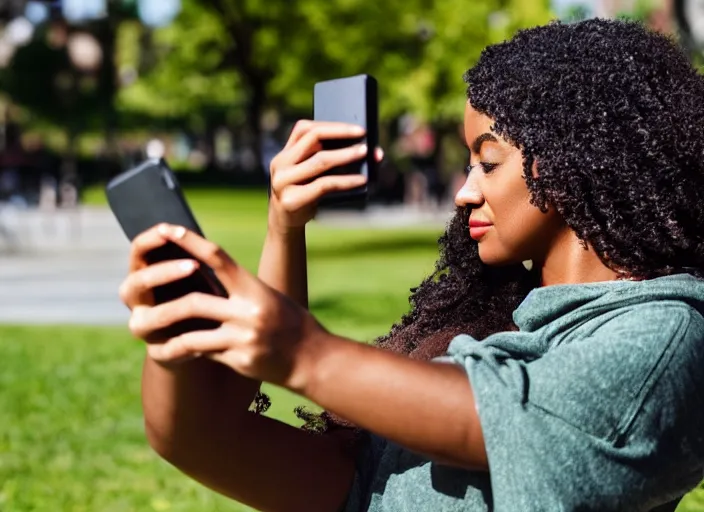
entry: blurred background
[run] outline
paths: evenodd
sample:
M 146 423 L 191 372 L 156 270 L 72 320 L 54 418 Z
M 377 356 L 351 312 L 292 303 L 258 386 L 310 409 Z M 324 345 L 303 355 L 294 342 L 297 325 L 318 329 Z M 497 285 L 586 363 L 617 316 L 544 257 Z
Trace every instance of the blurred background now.
M 677 39 L 698 67 L 704 46 L 704 4 L 699 0 L 425 0 L 267 0 L 0 0 L 0 412 L 0 511 L 236 511 L 249 510 L 195 484 L 156 457 L 144 440 L 139 394 L 142 348 L 126 331 L 127 312 L 116 296 L 126 270 L 128 243 L 105 206 L 104 184 L 113 176 L 148 157 L 164 157 L 176 172 L 204 232 L 254 272 L 266 229 L 266 189 L 269 161 L 283 146 L 294 122 L 312 116 L 312 89 L 316 81 L 363 73 L 376 76 L 380 91 L 381 141 L 387 156 L 368 208 L 323 210 L 309 228 L 310 308 L 333 332 L 366 342 L 384 333 L 408 308 L 408 291 L 430 272 L 437 255 L 437 239 L 452 211 L 452 196 L 461 182 L 466 155 L 460 139 L 465 85 L 461 78 L 485 46 L 511 36 L 516 30 L 558 18 L 571 22 L 595 16 L 635 18 Z M 267 414 L 298 425 L 293 409 L 304 400 L 268 386 L 274 402 Z M 691 493 L 679 505 L 679 512 L 704 511 L 704 490 Z

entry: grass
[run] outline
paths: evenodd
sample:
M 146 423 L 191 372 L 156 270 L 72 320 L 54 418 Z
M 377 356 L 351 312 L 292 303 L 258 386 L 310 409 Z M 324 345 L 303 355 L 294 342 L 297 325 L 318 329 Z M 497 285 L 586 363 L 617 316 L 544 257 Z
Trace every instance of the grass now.
M 194 511 L 235 512 L 250 510 L 201 487 L 155 456 L 144 441 L 139 391 L 143 346 L 130 338 L 124 327 L 109 328 L 60 326 L 40 327 L 0 325 L 0 446 L 0 510 L 6 512 L 53 511 L 87 512 L 158 511 Z M 408 290 L 429 272 L 435 259 L 438 230 L 339 230 L 313 224 L 308 233 L 311 307 L 320 320 L 332 331 L 360 340 L 369 340 L 384 332 L 407 308 Z M 255 270 L 266 226 L 264 193 L 226 191 L 191 191 L 187 196 L 207 235 L 225 247 L 239 262 L 251 270 Z M 274 402 L 268 414 L 296 425 L 293 408 L 304 400 L 277 388 L 266 387 Z M 704 511 L 704 491 L 690 494 L 678 508 L 678 512 Z M 100 190 L 90 190 L 85 199 L 96 205 L 103 202 Z
M 130 338 L 125 328 L 40 327 L 0 325 L 0 411 L 0 510 L 4 512 L 55 511 L 243 511 L 247 508 L 221 497 L 186 478 L 152 453 L 144 440 L 139 390 L 143 346 Z M 308 235 L 311 308 L 325 326 L 333 331 L 360 340 L 369 340 L 383 333 L 408 309 L 408 290 L 429 272 L 435 259 L 438 230 L 397 230 L 391 231 L 339 230 L 312 224 Z M 222 191 L 192 191 L 186 195 L 207 236 L 221 244 L 243 265 L 254 271 L 256 267 L 266 226 L 266 193 Z M 268 414 L 293 424 L 297 422 L 292 409 L 305 401 L 278 388 L 266 387 L 274 402 Z M 99 189 L 87 192 L 88 203 L 97 204 L 104 202 Z

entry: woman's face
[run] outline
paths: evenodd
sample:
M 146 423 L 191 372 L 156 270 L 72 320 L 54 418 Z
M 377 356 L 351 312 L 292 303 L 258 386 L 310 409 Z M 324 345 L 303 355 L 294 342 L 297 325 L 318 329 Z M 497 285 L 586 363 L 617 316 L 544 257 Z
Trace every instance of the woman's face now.
M 464 130 L 466 142 L 470 151 L 469 173 L 466 181 L 455 197 L 455 203 L 459 206 L 471 208 L 468 230 L 471 237 L 478 241 L 480 258 L 487 265 L 506 265 L 528 260 L 543 260 L 549 249 L 565 226 L 557 213 L 551 209 L 544 213 L 530 203 L 530 194 L 523 175 L 523 156 L 521 151 L 490 130 L 493 122 L 490 118 L 478 112 L 467 102 L 464 121 Z

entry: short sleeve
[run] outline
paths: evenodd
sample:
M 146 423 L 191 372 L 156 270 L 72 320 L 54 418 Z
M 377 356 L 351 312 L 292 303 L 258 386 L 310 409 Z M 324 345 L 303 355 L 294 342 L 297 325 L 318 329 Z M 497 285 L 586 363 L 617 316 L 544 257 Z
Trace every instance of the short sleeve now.
M 538 359 L 526 362 L 515 358 L 488 339 L 480 343 L 467 336 L 458 336 L 450 345 L 449 356 L 467 369 L 485 439 L 495 511 L 582 510 L 606 511 L 645 510 L 678 497 L 696 485 L 702 477 L 704 406 L 700 391 L 704 389 L 703 322 L 700 314 L 682 303 L 653 303 L 635 307 L 610 320 L 588 336 L 554 348 Z

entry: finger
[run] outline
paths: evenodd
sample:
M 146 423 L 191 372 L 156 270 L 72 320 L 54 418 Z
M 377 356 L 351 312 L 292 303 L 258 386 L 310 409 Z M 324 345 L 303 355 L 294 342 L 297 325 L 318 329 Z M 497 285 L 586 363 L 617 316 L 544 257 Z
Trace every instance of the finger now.
M 121 301 L 131 309 L 137 305 L 141 304 L 145 304 L 147 295 L 151 295 L 153 288 L 181 279 L 193 273 L 198 266 L 198 262 L 194 260 L 181 259 L 157 263 L 145 267 L 139 270 L 130 273 L 121 285 L 118 292 Z
M 322 148 L 322 141 L 334 139 L 356 139 L 362 137 L 366 131 L 362 126 L 342 123 L 320 123 L 315 126 L 304 134 L 298 142 L 287 151 L 288 164 L 298 164 L 309 158 Z
M 325 138 L 342 138 L 350 136 L 360 136 L 364 134 L 365 130 L 360 126 L 348 123 L 323 121 L 303 120 L 299 120 L 295 125 L 284 148 L 284 150 L 293 146 L 300 141 L 302 137 L 314 129 L 320 130 L 325 134 Z M 349 135 L 351 126 L 353 134 Z M 334 134 L 339 132 L 339 136 Z
M 312 158 L 285 172 L 280 174 L 280 178 L 272 180 L 272 188 L 277 195 L 281 193 L 285 187 L 295 184 L 305 184 L 315 178 L 320 174 L 335 167 L 342 166 L 358 160 L 362 157 L 367 154 L 366 145 L 361 144 L 338 150 L 326 151 L 322 151 L 318 153 Z M 348 183 L 339 182 L 343 190 L 356 187 L 364 184 L 364 180 L 359 180 L 355 179 Z M 377 162 L 381 162 L 385 155 L 381 146 L 375 149 L 374 155 Z
M 220 328 L 207 331 L 196 331 L 185 333 L 171 339 L 167 342 L 163 344 L 154 344 L 148 346 L 148 354 L 155 360 L 162 362 L 172 362 L 200 356 L 206 353 L 228 350 L 236 343 L 236 336 L 237 330 L 232 328 Z
M 231 257 L 216 244 L 181 226 L 163 224 L 159 226 L 159 231 L 164 238 L 179 246 L 195 258 L 212 269 L 227 292 L 231 293 L 235 288 L 239 275 L 246 272 L 237 265 Z
M 131 244 L 129 259 L 129 270 L 134 271 L 142 268 L 146 266 L 145 255 L 149 252 L 165 244 L 166 240 L 159 230 L 159 226 L 154 226 L 135 237 Z
M 303 119 L 296 122 L 283 149 L 284 150 L 288 149 L 298 141 L 308 131 L 314 126 L 313 120 Z
M 163 345 L 161 343 L 146 344 L 147 349 L 147 353 L 150 358 L 167 368 L 172 368 L 181 363 L 196 359 L 202 356 L 202 354 L 194 352 L 179 358 L 166 359 L 162 358 L 160 360 L 158 350 L 155 350 L 155 347 L 159 347 Z
M 282 206 L 286 211 L 292 212 L 316 202 L 325 194 L 336 191 L 343 191 L 350 190 L 363 185 L 368 181 L 364 175 L 358 174 L 352 175 L 328 176 L 320 177 L 310 184 L 294 187 L 286 190 L 279 199 Z
M 148 339 L 151 334 L 186 319 L 199 318 L 216 321 L 221 323 L 231 319 L 233 311 L 232 305 L 227 299 L 209 294 L 197 293 L 192 293 L 183 297 L 151 307 L 138 306 L 133 309 L 129 322 L 129 329 L 136 338 L 143 339 Z
M 303 128 L 297 130 L 294 137 L 293 133 L 284 149 L 273 158 L 270 168 L 271 175 L 275 176 L 280 169 L 284 169 L 304 161 L 322 148 L 321 140 L 332 139 L 359 138 L 365 134 L 365 129 L 358 125 L 344 123 L 301 121 Z
M 305 184 L 317 177 L 325 171 L 357 161 L 365 157 L 368 151 L 366 145 L 362 144 L 358 144 L 345 148 L 334 150 L 319 151 L 310 158 L 291 168 L 272 177 L 272 189 L 275 194 L 280 194 L 285 187 L 294 184 Z

